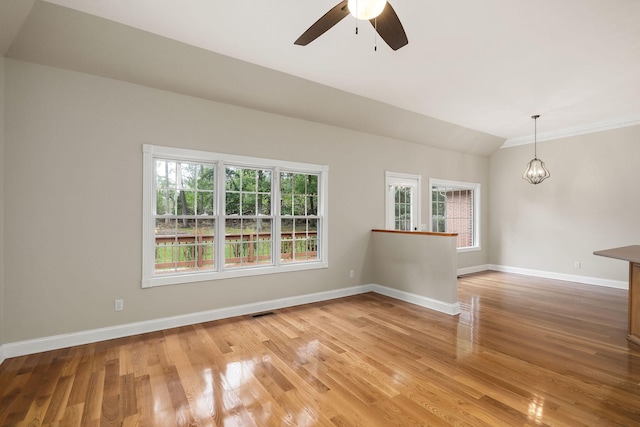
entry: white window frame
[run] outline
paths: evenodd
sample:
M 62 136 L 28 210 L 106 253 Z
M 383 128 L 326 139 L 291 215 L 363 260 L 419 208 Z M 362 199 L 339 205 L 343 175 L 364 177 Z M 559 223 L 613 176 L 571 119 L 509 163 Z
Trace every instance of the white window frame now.
M 480 239 L 481 233 L 481 212 L 480 208 L 481 192 L 481 185 L 478 183 L 473 183 L 467 182 L 446 180 L 434 178 L 429 178 L 429 231 L 433 231 L 433 187 L 444 187 L 456 189 L 470 190 L 473 191 L 474 204 L 473 207 L 473 237 L 474 245 L 472 246 L 456 248 L 458 253 L 477 251 L 481 250 L 481 243 Z
M 395 230 L 395 193 L 392 191 L 393 187 L 401 185 L 410 186 L 415 188 L 415 194 L 412 194 L 412 230 L 422 230 L 421 215 L 421 175 L 386 171 L 385 174 L 385 228 L 391 230 Z
M 328 166 L 226 154 L 145 144 L 142 145 L 143 161 L 142 278 L 141 283 L 143 288 L 167 285 L 224 279 L 294 271 L 328 268 Z M 215 164 L 215 213 L 211 216 L 215 221 L 215 236 L 225 236 L 224 200 L 225 194 L 225 166 L 272 169 L 273 173 L 272 189 L 273 245 L 273 263 L 268 265 L 225 268 L 223 258 L 216 258 L 214 269 L 207 271 L 183 272 L 182 273 L 155 275 L 155 231 L 154 208 L 156 195 L 154 189 L 154 163 L 156 158 L 208 163 Z M 280 250 L 280 198 L 279 177 L 281 171 L 308 174 L 318 174 L 318 196 L 319 235 L 318 260 L 298 262 L 289 262 L 281 263 Z M 214 242 L 216 254 L 224 254 L 225 238 L 216 238 Z

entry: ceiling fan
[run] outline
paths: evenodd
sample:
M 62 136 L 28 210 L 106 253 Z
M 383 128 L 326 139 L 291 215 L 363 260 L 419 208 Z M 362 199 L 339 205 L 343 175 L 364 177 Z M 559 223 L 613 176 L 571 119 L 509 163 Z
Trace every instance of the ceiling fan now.
M 379 35 L 394 51 L 408 44 L 408 40 L 403 27 L 393 7 L 385 0 L 344 0 L 339 3 L 319 19 L 296 40 L 293 44 L 305 46 L 320 36 L 350 14 L 361 20 L 369 20 Z

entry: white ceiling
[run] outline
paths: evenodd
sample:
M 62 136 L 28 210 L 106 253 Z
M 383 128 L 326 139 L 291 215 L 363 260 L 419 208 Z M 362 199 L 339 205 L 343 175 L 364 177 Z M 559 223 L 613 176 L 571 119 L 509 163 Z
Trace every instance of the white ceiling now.
M 435 118 L 510 140 L 530 135 L 534 127 L 530 115 L 539 114 L 538 133 L 563 131 L 611 123 L 640 123 L 640 0 L 541 0 L 533 1 L 503 0 L 393 0 L 392 4 L 403 24 L 410 44 L 394 52 L 378 38 L 378 51 L 374 52 L 375 32 L 367 22 L 361 22 L 359 35 L 354 35 L 355 19 L 349 16 L 306 47 L 293 45 L 294 40 L 324 13 L 337 4 L 339 0 L 224 0 L 46 0 L 52 3 L 70 8 L 205 49 L 375 100 L 419 114 Z

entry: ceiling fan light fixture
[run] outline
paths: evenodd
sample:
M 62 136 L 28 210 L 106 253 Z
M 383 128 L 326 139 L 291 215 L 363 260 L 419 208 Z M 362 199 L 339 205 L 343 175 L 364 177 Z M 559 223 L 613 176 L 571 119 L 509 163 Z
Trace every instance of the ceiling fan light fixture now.
M 312 42 L 349 15 L 352 14 L 359 20 L 369 20 L 369 22 L 374 28 L 376 33 L 388 44 L 391 49 L 395 51 L 408 44 L 408 40 L 402 24 L 391 3 L 384 0 L 342 0 L 332 8 L 305 31 L 294 43 L 296 45 L 305 46 Z M 357 30 L 358 25 L 356 25 L 356 34 Z
M 386 0 L 348 0 L 348 4 L 347 4 L 350 14 L 359 20 L 370 20 L 375 18 L 381 14 L 384 9 L 387 2 Z

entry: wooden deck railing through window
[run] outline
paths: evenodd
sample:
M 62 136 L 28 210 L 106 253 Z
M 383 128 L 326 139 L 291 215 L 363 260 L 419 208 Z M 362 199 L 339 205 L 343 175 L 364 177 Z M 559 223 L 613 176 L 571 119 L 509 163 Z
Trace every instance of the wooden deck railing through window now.
M 156 235 L 156 259 L 155 268 L 156 272 L 178 269 L 194 269 L 198 270 L 212 266 L 214 262 L 214 234 L 200 234 L 198 235 Z M 267 263 L 271 262 L 271 253 L 272 247 L 271 232 L 244 235 L 238 234 L 226 234 L 225 239 L 225 265 L 246 265 Z M 280 258 L 284 262 L 298 261 L 307 259 L 312 260 L 317 259 L 317 232 L 311 231 L 307 233 L 282 232 Z

